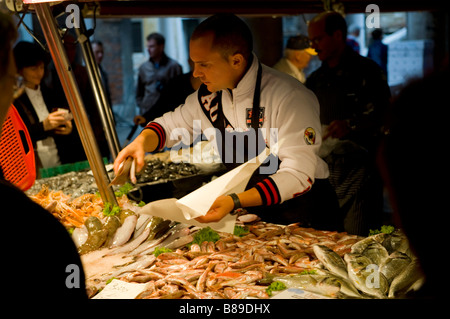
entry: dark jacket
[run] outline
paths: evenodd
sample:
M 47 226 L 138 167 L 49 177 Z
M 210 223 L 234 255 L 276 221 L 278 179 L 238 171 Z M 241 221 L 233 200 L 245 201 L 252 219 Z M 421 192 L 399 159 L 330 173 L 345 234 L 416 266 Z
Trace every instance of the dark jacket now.
M 362 56 L 347 47 L 343 56 L 338 66 L 331 68 L 325 63 L 308 77 L 305 85 L 315 93 L 319 101 L 321 123 L 327 125 L 334 120 L 349 120 L 354 129 L 346 138 L 368 149 L 373 148 L 381 132 L 384 116 L 390 101 L 390 91 L 385 74 L 379 66 L 372 60 Z
M 21 96 L 14 101 L 14 105 L 18 111 L 28 130 L 35 150 L 37 141 L 42 140 L 48 137 L 53 137 L 57 146 L 61 164 L 70 163 L 86 160 L 86 156 L 76 129 L 75 126 L 69 135 L 63 135 L 55 134 L 54 131 L 44 131 L 43 122 L 40 122 L 37 114 L 30 100 L 25 92 Z M 55 108 L 68 108 L 64 105 L 60 105 L 56 100 L 50 89 L 43 85 L 41 85 L 41 91 L 46 105 L 50 114 Z M 42 166 L 40 163 L 38 156 L 36 156 L 36 165 L 37 173 Z

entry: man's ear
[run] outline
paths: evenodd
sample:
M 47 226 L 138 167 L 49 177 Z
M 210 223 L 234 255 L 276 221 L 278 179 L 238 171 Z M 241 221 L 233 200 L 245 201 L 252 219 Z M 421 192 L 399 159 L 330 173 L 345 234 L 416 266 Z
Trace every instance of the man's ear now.
M 238 53 L 236 53 L 230 57 L 230 66 L 231 64 L 232 68 L 237 69 L 242 68 L 244 65 L 245 67 L 245 60 L 242 54 Z
M 336 30 L 335 32 L 334 30 L 333 36 L 336 40 L 340 41 L 344 41 L 346 39 L 343 39 L 343 34 L 341 30 Z

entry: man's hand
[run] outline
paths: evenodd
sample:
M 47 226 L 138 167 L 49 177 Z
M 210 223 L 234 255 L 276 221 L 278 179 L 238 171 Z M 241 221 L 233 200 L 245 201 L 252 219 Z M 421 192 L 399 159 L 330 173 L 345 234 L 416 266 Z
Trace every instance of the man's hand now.
M 144 157 L 146 152 L 151 152 L 155 150 L 158 144 L 158 138 L 156 134 L 153 130 L 148 129 L 144 129 L 134 140 L 123 149 L 119 153 L 116 158 L 114 162 L 113 168 L 116 175 L 118 174 L 120 164 L 125 161 L 128 157 L 132 157 L 135 159 L 136 167 L 136 172 L 140 172 L 145 165 Z
M 44 131 L 54 130 L 60 126 L 65 125 L 67 121 L 65 117 L 66 112 L 64 111 L 57 111 L 50 113 L 46 119 L 43 122 Z
M 73 128 L 72 123 L 71 121 L 67 121 L 61 126 L 60 126 L 55 129 L 55 133 L 61 135 L 67 135 L 71 133 Z
M 232 212 L 234 205 L 233 199 L 230 196 L 226 195 L 224 196 L 219 196 L 214 202 L 209 210 L 206 215 L 196 218 L 197 221 L 203 223 L 216 222 L 220 221 L 223 217 Z
M 135 116 L 133 120 L 134 124 L 144 126 L 146 123 L 147 122 L 144 116 L 140 115 L 136 115 L 138 116 Z

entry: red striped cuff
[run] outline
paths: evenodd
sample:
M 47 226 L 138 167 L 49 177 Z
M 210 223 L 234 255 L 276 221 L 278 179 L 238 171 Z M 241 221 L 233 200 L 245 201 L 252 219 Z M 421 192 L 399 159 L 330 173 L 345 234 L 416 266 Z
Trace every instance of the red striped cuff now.
M 278 189 L 275 183 L 272 178 L 269 177 L 258 183 L 255 186 L 259 193 L 262 199 L 263 203 L 263 205 L 267 205 L 268 206 L 280 203 L 281 199 Z
M 160 150 L 164 148 L 166 141 L 166 134 L 164 128 L 159 124 L 155 122 L 151 122 L 147 124 L 144 129 L 150 129 L 154 131 L 157 134 L 159 141 L 158 145 L 157 150 Z

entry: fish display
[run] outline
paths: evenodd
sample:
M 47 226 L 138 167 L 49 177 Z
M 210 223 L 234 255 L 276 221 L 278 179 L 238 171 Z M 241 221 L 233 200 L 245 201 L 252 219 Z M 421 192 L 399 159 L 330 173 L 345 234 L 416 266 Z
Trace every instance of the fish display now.
M 234 234 L 215 232 L 213 237 L 205 237 L 207 227 L 195 227 L 139 213 L 141 207 L 123 195 L 118 198 L 119 207 L 105 209 L 100 197 L 93 194 L 86 194 L 73 198 L 61 192 L 43 188 L 39 193 L 30 197 L 45 207 L 67 227 L 73 229 L 72 237 L 81 257 L 86 276 L 86 284 L 92 298 L 113 279 L 145 284 L 146 289 L 136 298 L 147 299 L 193 298 L 210 299 L 271 298 L 268 286 L 274 283 L 282 283 L 288 288 L 297 288 L 331 298 L 347 299 L 352 298 L 402 298 L 411 292 L 420 289 L 425 279 L 417 259 L 412 253 L 405 235 L 399 229 L 389 234 L 382 233 L 367 237 L 303 227 L 298 224 L 278 225 L 262 221 L 257 216 L 240 209 Z

